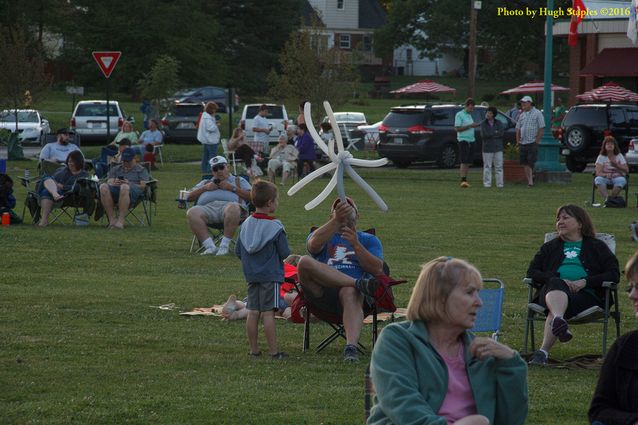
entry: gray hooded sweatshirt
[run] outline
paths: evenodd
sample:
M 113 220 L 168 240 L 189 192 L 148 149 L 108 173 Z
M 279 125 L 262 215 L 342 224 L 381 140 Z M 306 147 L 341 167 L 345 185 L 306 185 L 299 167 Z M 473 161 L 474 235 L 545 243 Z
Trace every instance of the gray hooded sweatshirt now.
M 235 251 L 242 263 L 243 272 L 248 283 L 265 282 L 284 282 L 284 275 L 283 260 L 290 255 L 290 251 L 284 227 L 280 221 L 265 214 L 255 213 L 241 224 L 239 236 Z

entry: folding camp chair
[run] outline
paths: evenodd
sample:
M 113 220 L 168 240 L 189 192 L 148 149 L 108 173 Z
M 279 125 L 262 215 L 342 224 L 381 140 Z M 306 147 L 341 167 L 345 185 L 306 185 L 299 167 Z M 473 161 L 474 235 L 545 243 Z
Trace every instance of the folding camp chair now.
M 602 342 L 602 355 L 606 355 L 609 318 L 613 318 L 616 326 L 616 338 L 620 337 L 620 314 L 618 304 L 618 282 L 603 282 L 602 286 L 604 289 L 604 307 L 593 306 L 566 321 L 570 324 L 602 323 L 603 327 Z M 531 340 L 531 352 L 535 351 L 534 321 L 538 321 L 545 322 L 546 316 L 545 307 L 534 302 L 540 288 L 533 282 L 531 278 L 524 278 L 523 281 L 528 287 L 528 299 L 526 324 L 524 338 L 524 353 L 528 353 L 528 340 Z M 613 254 L 615 254 L 616 244 L 614 235 L 604 233 L 597 233 L 596 238 L 605 242 Z M 557 232 L 545 233 L 545 243 L 557 237 Z
M 53 202 L 53 207 L 49 224 L 57 223 L 66 224 L 64 219 L 69 219 L 68 224 L 88 224 L 88 219 L 95 211 L 98 200 L 97 193 L 97 183 L 89 178 L 80 178 L 75 183 L 72 189 L 66 193 L 63 199 Z M 35 190 L 30 190 L 27 179 L 21 178 L 28 190 L 23 211 L 22 217 L 23 221 L 27 209 L 30 213 L 33 224 L 38 223 L 41 217 L 41 198 L 39 193 L 42 187 L 43 182 L 40 178 L 35 185 Z
M 298 297 L 302 297 L 305 306 L 304 315 L 304 327 L 303 350 L 305 352 L 310 348 L 310 315 L 314 316 L 330 326 L 333 332 L 320 342 L 315 350 L 316 354 L 320 352 L 338 338 L 346 339 L 345 330 L 341 317 L 337 317 L 322 310 L 312 303 L 312 299 L 303 296 L 303 283 L 299 283 L 297 287 L 299 293 Z M 366 298 L 370 308 L 363 312 L 372 317 L 372 337 L 371 346 L 374 347 L 378 334 L 378 313 L 386 312 L 393 313 L 397 308 L 393 306 L 389 309 L 378 306 L 378 301 L 368 297 Z M 389 277 L 390 271 L 389 266 L 384 262 L 383 270 L 385 275 Z M 357 348 L 363 354 L 367 348 L 359 342 Z M 386 296 L 393 300 L 392 288 L 389 287 Z M 404 279 L 399 281 L 393 281 L 393 285 L 406 282 Z M 375 229 L 369 229 L 364 232 L 375 234 Z M 313 232 L 316 228 L 311 229 Z
M 476 333 L 489 332 L 492 339 L 497 340 L 501 333 L 502 310 L 504 298 L 504 283 L 499 278 L 483 278 L 484 287 L 478 292 L 483 305 L 479 310 L 475 321 L 475 325 L 469 332 Z M 370 365 L 368 364 L 364 373 L 364 415 L 365 419 L 364 423 L 367 423 L 376 391 L 370 375 Z M 495 283 L 496 287 L 492 288 Z
M 592 174 L 592 186 L 591 201 L 591 205 L 595 205 L 596 192 L 598 188 L 595 183 L 595 179 L 596 175 L 595 170 Z M 629 201 L 628 195 L 629 191 L 629 180 L 630 174 L 628 173 L 624 175 L 626 180 L 626 184 L 623 190 L 625 194 L 625 202 L 628 203 Z M 607 189 L 611 192 L 614 186 L 607 185 Z M 638 205 L 638 192 L 637 194 L 637 207 Z

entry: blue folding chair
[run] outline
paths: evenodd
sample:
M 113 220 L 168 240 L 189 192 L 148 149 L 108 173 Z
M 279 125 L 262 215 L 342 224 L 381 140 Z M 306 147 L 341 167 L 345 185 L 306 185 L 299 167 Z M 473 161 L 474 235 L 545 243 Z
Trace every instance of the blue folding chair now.
M 479 291 L 479 295 L 484 305 L 479 309 L 474 328 L 469 330 L 474 333 L 490 332 L 493 339 L 497 341 L 500 334 L 504 296 L 504 283 L 500 279 L 494 278 L 483 278 L 484 288 Z

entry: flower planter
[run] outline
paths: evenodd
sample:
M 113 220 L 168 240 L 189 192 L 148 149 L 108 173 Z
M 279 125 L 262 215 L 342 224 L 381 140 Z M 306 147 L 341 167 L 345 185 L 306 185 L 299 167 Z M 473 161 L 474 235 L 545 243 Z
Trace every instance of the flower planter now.
M 516 160 L 504 160 L 504 178 L 505 182 L 514 183 L 524 183 L 527 181 L 524 170 L 523 166 Z

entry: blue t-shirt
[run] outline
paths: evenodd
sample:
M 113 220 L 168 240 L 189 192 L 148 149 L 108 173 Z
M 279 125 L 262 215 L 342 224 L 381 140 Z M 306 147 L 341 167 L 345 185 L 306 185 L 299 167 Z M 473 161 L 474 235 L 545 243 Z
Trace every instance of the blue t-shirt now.
M 222 189 L 218 189 L 211 191 L 207 191 L 201 194 L 197 200 L 196 205 L 201 206 L 215 201 L 236 202 L 243 206 L 246 206 L 246 202 L 236 193 Z M 249 182 L 240 177 L 239 181 L 240 183 L 240 188 L 247 191 L 251 191 L 251 186 Z M 201 181 L 190 190 L 200 189 L 199 188 L 210 182 L 210 179 L 206 179 Z M 236 186 L 236 177 L 230 174 L 226 181 L 233 186 Z
M 150 143 L 154 143 L 158 142 L 161 143 L 163 138 L 161 131 L 157 130 L 145 130 L 141 135 L 139 139 L 139 143 L 145 145 Z
M 365 273 L 358 260 L 350 243 L 341 237 L 341 234 L 337 233 L 327 242 L 322 251 L 315 255 L 311 254 L 316 260 L 326 264 L 347 275 L 355 279 L 361 278 Z M 380 240 L 375 236 L 365 232 L 357 231 L 358 241 L 374 256 L 383 259 L 382 246 Z M 311 232 L 308 238 L 312 236 Z

